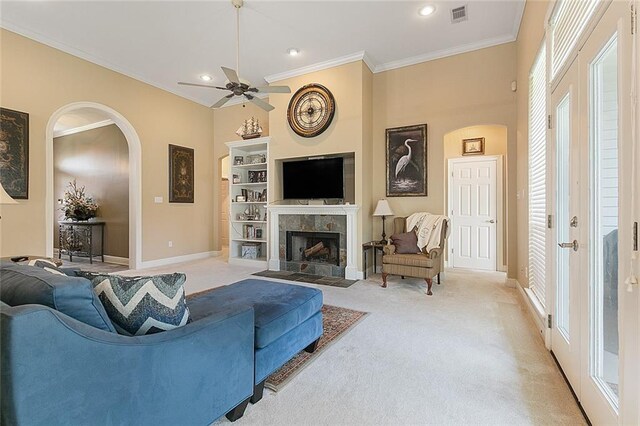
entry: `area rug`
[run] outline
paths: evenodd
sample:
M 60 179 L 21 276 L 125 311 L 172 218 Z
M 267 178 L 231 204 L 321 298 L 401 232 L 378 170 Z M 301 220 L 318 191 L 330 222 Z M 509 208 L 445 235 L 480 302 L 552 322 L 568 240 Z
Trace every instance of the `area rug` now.
M 301 352 L 293 358 L 282 367 L 268 377 L 264 386 L 276 392 L 280 390 L 294 377 L 299 373 L 333 343 L 342 337 L 365 317 L 369 313 L 328 305 L 323 305 L 322 309 L 323 319 L 323 334 L 314 353 Z
M 357 280 L 350 280 L 339 277 L 328 277 L 324 276 L 288 271 L 272 271 L 266 270 L 264 271 L 257 272 L 252 275 L 264 277 L 280 279 L 297 282 L 304 282 L 343 288 L 347 288 L 357 282 Z

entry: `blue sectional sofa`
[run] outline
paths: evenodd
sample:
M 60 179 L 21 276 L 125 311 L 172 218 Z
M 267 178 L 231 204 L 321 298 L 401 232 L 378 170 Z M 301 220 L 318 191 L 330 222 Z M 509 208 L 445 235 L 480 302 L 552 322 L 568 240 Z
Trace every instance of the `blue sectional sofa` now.
M 14 425 L 67 424 L 206 425 L 225 414 L 232 422 L 241 417 L 249 401 L 256 402 L 261 398 L 266 378 L 302 349 L 313 351 L 322 332 L 322 293 L 315 289 L 260 280 L 246 280 L 199 295 L 188 301 L 192 322 L 182 327 L 156 334 L 136 337 L 123 336 L 116 333 L 89 281 L 79 277 L 56 275 L 39 268 L 2 262 L 0 266 L 0 385 L 0 424 Z

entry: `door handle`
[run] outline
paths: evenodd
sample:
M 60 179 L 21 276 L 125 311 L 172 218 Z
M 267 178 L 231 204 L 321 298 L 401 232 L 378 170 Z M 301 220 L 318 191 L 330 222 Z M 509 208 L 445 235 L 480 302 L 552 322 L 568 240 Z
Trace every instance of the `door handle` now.
M 562 248 L 570 248 L 574 250 L 572 251 L 578 251 L 578 244 L 577 240 L 573 240 L 573 242 L 559 243 L 558 244 L 559 247 Z
M 485 221 L 488 223 L 495 223 L 495 220 L 492 219 L 490 220 Z

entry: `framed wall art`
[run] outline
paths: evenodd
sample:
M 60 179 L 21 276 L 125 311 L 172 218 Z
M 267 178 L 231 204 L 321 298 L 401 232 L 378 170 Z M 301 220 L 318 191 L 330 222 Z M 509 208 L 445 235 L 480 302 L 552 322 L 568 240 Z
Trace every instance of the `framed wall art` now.
M 29 179 L 29 114 L 4 108 L 0 108 L 0 181 L 5 191 L 14 199 L 28 199 Z
M 194 149 L 183 147 L 169 144 L 169 203 L 194 203 Z
M 463 139 L 462 155 L 484 155 L 485 149 L 485 137 L 480 137 L 482 138 Z
M 416 125 L 386 129 L 386 197 L 410 196 L 427 196 L 427 124 Z

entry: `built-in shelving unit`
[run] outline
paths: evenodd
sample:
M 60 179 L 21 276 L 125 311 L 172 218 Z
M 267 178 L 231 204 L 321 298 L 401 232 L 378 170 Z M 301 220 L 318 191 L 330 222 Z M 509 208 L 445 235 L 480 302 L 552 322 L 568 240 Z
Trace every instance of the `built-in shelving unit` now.
M 269 137 L 228 142 L 230 167 L 229 180 L 229 215 L 229 263 L 242 264 L 266 268 L 268 255 L 268 222 L 267 211 L 269 170 L 268 165 Z M 244 197 L 244 201 L 237 198 Z

